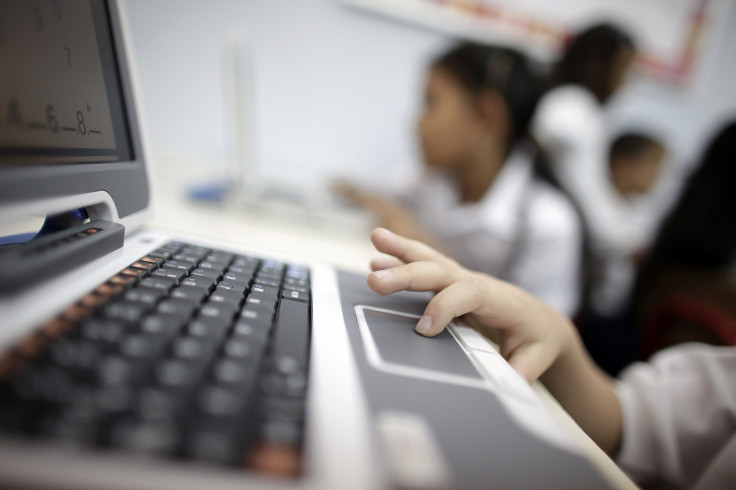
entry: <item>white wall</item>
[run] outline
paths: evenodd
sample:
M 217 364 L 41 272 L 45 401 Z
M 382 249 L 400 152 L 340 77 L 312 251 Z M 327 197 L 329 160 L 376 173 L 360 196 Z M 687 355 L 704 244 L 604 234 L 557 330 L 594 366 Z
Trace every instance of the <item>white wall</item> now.
M 228 139 L 222 82 L 225 44 L 231 30 L 246 29 L 254 50 L 257 144 L 260 164 L 267 175 L 282 174 L 293 180 L 315 180 L 338 172 L 357 173 L 374 172 L 411 156 L 415 145 L 412 137 L 414 109 L 422 86 L 425 58 L 446 43 L 439 34 L 390 22 L 342 7 L 335 0 L 236 0 L 224 1 L 128 0 L 128 9 L 154 155 L 175 155 L 219 164 L 226 158 Z
M 676 164 L 688 166 L 697 160 L 703 147 L 726 119 L 736 120 L 736 6 L 729 2 L 724 4 L 724 18 L 715 20 L 714 31 L 708 39 L 694 77 L 689 83 L 680 87 L 657 82 L 646 78 L 634 77 L 613 102 L 610 112 L 614 132 L 629 125 L 650 125 L 665 137 L 677 158 Z
M 415 157 L 414 119 L 419 104 L 426 60 L 450 40 L 444 35 L 343 7 L 337 0 L 127 0 L 153 153 L 204 161 L 217 167 L 229 157 L 223 73 L 225 43 L 232 30 L 245 29 L 254 48 L 256 141 L 260 172 L 268 176 L 283 175 L 293 181 L 313 183 L 332 174 L 380 175 L 385 169 Z M 725 114 L 736 115 L 736 65 L 733 52 L 736 47 L 736 8 L 732 8 L 713 39 L 695 79 L 688 87 L 677 88 L 646 80 L 635 80 L 616 102 L 611 112 L 616 127 L 643 122 L 655 123 L 686 160 L 698 150 L 702 139 Z

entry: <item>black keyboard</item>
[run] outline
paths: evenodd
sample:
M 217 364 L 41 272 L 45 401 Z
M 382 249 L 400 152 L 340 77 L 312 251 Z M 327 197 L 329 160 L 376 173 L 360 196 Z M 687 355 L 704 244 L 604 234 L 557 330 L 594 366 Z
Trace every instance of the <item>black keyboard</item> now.
M 89 447 L 121 449 L 242 467 L 279 475 L 296 476 L 301 472 L 311 324 L 310 276 L 307 268 L 172 241 L 136 261 L 28 336 L 0 359 L 0 429 L 22 437 L 51 438 Z

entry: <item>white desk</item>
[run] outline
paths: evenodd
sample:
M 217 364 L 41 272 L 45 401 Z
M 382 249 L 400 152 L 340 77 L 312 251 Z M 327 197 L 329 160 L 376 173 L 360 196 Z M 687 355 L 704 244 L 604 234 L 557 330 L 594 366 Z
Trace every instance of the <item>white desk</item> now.
M 324 219 L 289 205 L 273 211 L 250 209 L 241 204 L 221 205 L 193 202 L 186 199 L 186 190 L 189 185 L 199 182 L 205 182 L 213 177 L 204 164 L 166 159 L 158 159 L 153 170 L 153 175 L 157 197 L 157 215 L 151 223 L 152 227 L 165 229 L 172 232 L 198 235 L 210 239 L 221 239 L 246 247 L 267 248 L 277 254 L 298 255 L 330 264 L 342 269 L 358 273 L 369 273 L 369 259 L 378 255 L 368 239 L 372 225 L 366 217 L 357 213 Z M 579 427 L 542 385 L 538 382 L 533 387 L 547 403 L 552 411 L 579 442 L 590 459 L 617 488 L 637 488 L 613 462 Z
M 198 235 L 206 238 L 234 242 L 246 248 L 267 248 L 277 254 L 297 255 L 326 263 L 350 272 L 369 273 L 369 259 L 378 255 L 370 242 L 369 235 L 372 226 L 363 213 L 353 212 L 330 213 L 326 218 L 318 211 L 312 211 L 293 203 L 273 203 L 264 207 L 237 200 L 223 204 L 190 201 L 187 197 L 187 189 L 192 185 L 216 180 L 219 169 L 214 171 L 215 175 L 204 164 L 170 159 L 158 159 L 153 170 L 156 215 L 149 223 L 150 227 L 176 232 Z

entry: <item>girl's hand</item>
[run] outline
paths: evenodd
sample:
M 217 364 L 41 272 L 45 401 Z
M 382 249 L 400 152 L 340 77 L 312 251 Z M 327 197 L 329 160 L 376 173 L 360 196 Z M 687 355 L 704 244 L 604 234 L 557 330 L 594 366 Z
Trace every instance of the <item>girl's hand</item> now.
M 374 271 L 368 278 L 368 286 L 376 292 L 384 295 L 404 290 L 413 291 L 433 291 L 437 294 L 430 302 L 415 329 L 419 334 L 431 337 L 441 333 L 453 319 L 467 314 L 478 324 L 492 329 L 501 353 L 516 371 L 529 382 L 533 382 L 553 364 L 574 334 L 572 325 L 563 315 L 515 286 L 486 275 L 469 271 L 454 261 L 420 242 L 408 239 L 378 227 L 371 233 L 371 239 L 378 250 L 391 256 L 374 260 L 371 264 Z

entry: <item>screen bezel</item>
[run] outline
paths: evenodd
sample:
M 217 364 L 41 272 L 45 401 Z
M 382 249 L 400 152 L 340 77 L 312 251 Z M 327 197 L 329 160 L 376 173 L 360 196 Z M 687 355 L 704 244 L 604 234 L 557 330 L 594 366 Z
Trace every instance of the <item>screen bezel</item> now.
M 107 163 L 71 163 L 12 165 L 0 168 L 0 206 L 9 206 L 43 200 L 62 202 L 60 199 L 103 191 L 109 195 L 115 208 L 115 214 L 121 219 L 147 209 L 150 204 L 150 186 L 147 175 L 145 157 L 141 136 L 127 50 L 118 0 L 104 0 L 107 13 L 122 99 L 131 151 L 131 159 Z M 49 214 L 67 210 L 61 209 L 48 209 Z

